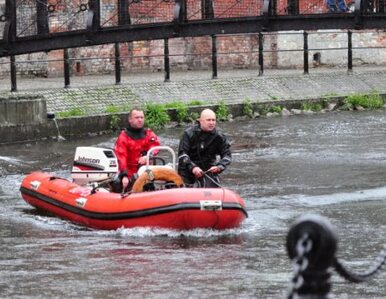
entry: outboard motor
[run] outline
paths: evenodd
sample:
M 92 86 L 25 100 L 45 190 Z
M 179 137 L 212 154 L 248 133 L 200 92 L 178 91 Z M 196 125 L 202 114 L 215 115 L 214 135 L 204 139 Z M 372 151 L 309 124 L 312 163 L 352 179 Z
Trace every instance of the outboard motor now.
M 118 171 L 118 164 L 116 156 L 112 149 L 92 147 L 77 147 L 76 149 L 71 175 L 75 184 L 84 185 L 91 182 L 99 182 L 113 177 Z

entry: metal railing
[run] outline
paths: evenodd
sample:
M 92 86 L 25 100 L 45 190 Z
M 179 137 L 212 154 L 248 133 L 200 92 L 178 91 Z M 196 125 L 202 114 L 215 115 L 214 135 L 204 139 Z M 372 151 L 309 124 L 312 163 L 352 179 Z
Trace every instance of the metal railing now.
M 297 298 L 310 299 L 315 298 L 326 299 L 331 298 L 330 295 L 331 284 L 330 280 L 332 267 L 340 276 L 350 282 L 358 283 L 367 281 L 380 271 L 386 260 L 386 243 L 372 266 L 366 271 L 358 273 L 354 272 L 343 265 L 336 256 L 338 239 L 330 222 L 325 218 L 318 215 L 305 215 L 297 220 L 292 226 L 287 234 L 286 245 L 287 251 L 292 263 L 294 276 L 291 281 L 287 297 L 288 299 Z

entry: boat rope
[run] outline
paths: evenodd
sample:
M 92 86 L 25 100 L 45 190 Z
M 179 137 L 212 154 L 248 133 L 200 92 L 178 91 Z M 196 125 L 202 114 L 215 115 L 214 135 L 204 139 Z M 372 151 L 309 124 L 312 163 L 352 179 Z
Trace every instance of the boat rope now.
M 217 186 L 222 189 L 222 201 L 221 199 L 222 203 L 225 199 L 225 188 L 219 183 L 207 174 L 208 171 L 206 171 L 205 173 L 204 171 L 204 176 L 210 180 Z M 217 221 L 213 226 L 212 228 L 214 229 L 217 225 L 219 221 L 219 217 L 217 211 L 214 211 L 217 217 Z
M 378 256 L 375 260 L 373 264 L 367 271 L 360 273 L 356 273 L 348 269 L 336 258 L 334 260 L 333 265 L 338 274 L 342 277 L 351 282 L 356 283 L 362 282 L 366 280 L 377 273 L 382 267 L 385 264 L 386 260 L 386 243 Z
M 223 188 L 223 186 L 218 182 L 211 177 L 207 174 L 209 172 L 207 171 L 206 171 L 203 173 L 205 177 L 212 181 L 214 184 L 220 188 Z

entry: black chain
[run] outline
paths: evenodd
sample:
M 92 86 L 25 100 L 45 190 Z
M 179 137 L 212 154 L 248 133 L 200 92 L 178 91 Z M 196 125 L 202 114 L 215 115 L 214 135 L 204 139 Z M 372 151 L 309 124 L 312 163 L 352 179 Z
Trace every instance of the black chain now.
M 297 291 L 303 286 L 304 280 L 302 273 L 308 268 L 309 262 L 306 256 L 312 249 L 312 241 L 306 232 L 296 243 L 296 256 L 292 260 L 292 265 L 294 274 L 288 294 L 287 299 L 293 299 L 297 297 Z
M 371 267 L 366 271 L 362 273 L 355 273 L 352 271 L 348 269 L 336 258 L 334 260 L 333 265 L 338 274 L 347 280 L 351 282 L 357 283 L 362 282 L 374 275 L 380 270 L 385 263 L 386 261 L 386 243 L 383 248 Z

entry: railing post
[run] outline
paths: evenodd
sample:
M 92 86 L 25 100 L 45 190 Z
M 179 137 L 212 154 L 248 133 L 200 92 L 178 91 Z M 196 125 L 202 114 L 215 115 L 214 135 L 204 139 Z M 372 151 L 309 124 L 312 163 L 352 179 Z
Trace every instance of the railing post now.
M 169 49 L 169 43 L 167 38 L 165 38 L 164 41 L 164 61 L 165 77 L 164 82 L 169 82 L 170 80 L 170 66 Z
M 286 242 L 287 253 L 291 260 L 293 268 L 293 273 L 287 298 L 292 299 L 296 298 L 303 299 L 327 299 L 332 298 L 329 294 L 331 287 L 330 279 L 331 273 L 331 268 L 334 268 L 339 275 L 346 280 L 353 283 L 358 283 L 367 281 L 373 276 L 377 274 L 386 263 L 386 243 L 368 270 L 359 272 L 355 272 L 348 268 L 336 257 L 337 243 L 337 238 L 331 224 L 327 219 L 315 214 L 311 214 L 300 217 L 291 227 L 287 235 Z
M 287 251 L 293 265 L 294 273 L 292 284 L 288 298 L 316 299 L 328 299 L 331 286 L 329 269 L 333 264 L 337 247 L 337 238 L 333 229 L 329 221 L 318 215 L 307 215 L 300 218 L 290 229 L 287 235 L 286 244 Z
M 120 51 L 120 46 L 118 42 L 116 42 L 115 45 L 115 84 L 118 85 L 121 83 L 121 68 Z
M 259 76 L 262 76 L 264 72 L 264 53 L 264 37 L 261 31 L 258 35 L 259 43 L 258 59 L 259 65 Z
M 69 53 L 67 48 L 65 49 L 64 50 L 64 74 L 65 84 L 64 86 L 65 88 L 69 88 L 70 86 L 70 68 Z
M 352 73 L 353 63 L 352 58 L 353 60 L 352 53 L 352 31 L 350 30 L 349 29 L 347 33 L 348 37 L 348 68 L 348 72 L 351 73 Z
M 11 56 L 10 57 L 10 66 L 11 84 L 11 92 L 16 92 L 17 90 L 17 82 L 16 71 L 17 73 L 16 67 L 15 56 L 13 55 Z
M 308 40 L 308 32 L 304 31 L 303 34 L 303 50 L 304 70 L 304 74 L 309 74 L 309 61 Z
M 213 35 L 211 36 L 212 40 L 212 79 L 217 79 L 218 74 L 217 63 L 217 39 L 215 35 Z

